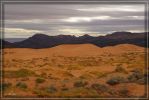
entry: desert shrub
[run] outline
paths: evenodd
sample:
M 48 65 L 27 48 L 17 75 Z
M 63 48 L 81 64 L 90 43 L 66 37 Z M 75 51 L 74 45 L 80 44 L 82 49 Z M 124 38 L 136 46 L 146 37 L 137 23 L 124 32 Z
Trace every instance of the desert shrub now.
M 125 97 L 129 97 L 129 90 L 127 88 L 123 88 L 118 91 L 120 96 Z
M 126 70 L 121 66 L 117 66 L 115 70 L 115 72 L 121 72 L 119 73 L 123 72 L 126 72 Z
M 65 78 L 64 79 L 62 82 L 67 83 L 70 81 L 69 79 Z
M 9 78 L 13 78 L 26 77 L 36 74 L 34 72 L 27 69 L 20 69 L 16 71 L 8 71 L 4 72 L 4 76 Z
M 90 74 L 86 73 L 84 74 L 83 74 L 80 76 L 78 77 L 81 79 L 91 79 L 92 77 Z
M 22 89 L 26 89 L 27 87 L 26 83 L 20 82 L 19 81 L 16 85 L 16 87 L 18 87 Z
M 64 87 L 60 89 L 63 91 L 65 91 L 70 90 L 66 87 Z
M 59 67 L 63 67 L 65 65 L 60 64 L 56 65 Z
M 131 73 L 128 77 L 129 82 L 133 82 L 141 84 L 144 84 L 146 79 L 145 80 L 145 75 L 138 69 L 136 69 L 132 71 L 132 75 Z
M 138 82 L 135 83 L 142 84 L 146 84 L 147 83 L 147 79 L 146 78 L 142 78 L 136 81 Z
M 96 74 L 98 78 L 104 77 L 108 74 L 107 73 L 100 72 L 96 73 Z
M 71 65 L 73 66 L 70 66 L 66 69 L 69 70 L 80 70 L 81 68 L 82 67 Z
M 97 78 L 100 78 L 105 77 L 109 74 L 107 73 L 95 71 L 92 72 L 89 72 L 92 74 L 97 76 Z
M 21 69 L 17 71 L 16 72 L 16 76 L 20 77 L 24 77 L 29 76 L 35 73 L 27 69 Z
M 125 82 L 126 81 L 125 78 L 118 76 L 117 77 L 113 77 L 109 79 L 106 83 L 110 85 L 114 85 Z
M 11 87 L 13 85 L 10 83 L 3 83 L 2 85 L 2 89 L 5 90 Z
M 52 85 L 48 87 L 47 86 L 46 91 L 49 93 L 53 93 L 57 92 L 57 89 Z
M 106 92 L 108 89 L 108 87 L 102 84 L 93 84 L 90 86 L 96 90 L 98 90 L 102 92 Z
M 117 91 L 114 89 L 112 89 L 108 88 L 107 92 L 113 96 L 117 95 Z
M 30 79 L 27 77 L 23 77 L 25 78 L 21 78 L 21 81 L 28 81 Z
M 35 81 L 37 82 L 35 83 L 41 83 L 45 82 L 45 79 L 41 78 L 37 78 Z
M 37 95 L 39 97 L 47 97 L 48 95 L 49 94 L 45 91 L 43 91 L 40 89 L 35 88 L 33 91 L 33 93 Z
M 138 68 L 131 70 L 131 72 L 138 73 L 142 73 L 142 69 Z
M 68 96 L 80 98 L 80 100 L 83 100 L 81 99 L 82 97 L 86 98 L 97 98 L 98 96 L 98 98 L 102 95 L 98 94 L 98 92 L 94 89 L 90 88 L 79 87 L 77 88 L 73 88 L 68 90 L 70 91 L 64 91 L 63 93 L 67 94 L 65 96 L 65 97 Z M 91 99 L 93 100 L 95 99 Z
M 94 60 L 83 60 L 76 62 L 79 64 L 77 65 L 84 66 L 94 66 L 98 65 L 99 62 Z
M 85 81 L 79 80 L 81 81 L 77 81 L 74 83 L 74 87 L 85 87 L 88 83 L 89 82 Z

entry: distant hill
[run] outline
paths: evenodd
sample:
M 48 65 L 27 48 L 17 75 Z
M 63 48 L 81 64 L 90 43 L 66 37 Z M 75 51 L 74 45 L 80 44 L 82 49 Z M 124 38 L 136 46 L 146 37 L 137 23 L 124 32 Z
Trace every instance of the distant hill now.
M 7 41 L 11 43 L 18 42 L 25 40 L 27 38 L 5 38 L 5 41 Z
M 2 48 L 6 47 L 4 48 L 10 48 L 15 47 L 13 43 L 8 42 L 1 39 L 0 40 L 2 44 Z
M 19 42 L 11 43 L 4 41 L 3 42 L 4 47 L 7 48 L 15 47 L 16 48 L 47 48 L 57 46 L 63 44 L 84 44 L 88 43 L 93 44 L 100 47 L 111 46 L 121 44 L 132 44 L 144 47 L 146 47 L 146 34 L 148 33 L 140 33 L 122 32 L 114 32 L 116 33 L 109 34 L 105 36 L 103 36 L 93 37 L 87 34 L 83 36 L 77 37 L 70 35 L 64 35 L 50 36 L 43 34 L 36 34 L 31 37 L 30 37 L 27 39 Z

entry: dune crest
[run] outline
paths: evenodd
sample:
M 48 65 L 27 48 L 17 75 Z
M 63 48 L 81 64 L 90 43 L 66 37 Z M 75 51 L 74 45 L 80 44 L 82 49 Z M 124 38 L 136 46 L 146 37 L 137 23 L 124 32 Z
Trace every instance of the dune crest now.
M 136 51 L 137 49 L 137 51 L 144 50 L 146 48 L 135 45 L 129 44 L 118 44 L 120 45 L 111 46 L 103 47 L 103 49 L 110 49 L 120 51 L 134 51 L 132 50 Z
M 64 44 L 50 48 L 53 49 L 59 49 L 66 48 L 71 49 L 80 48 L 78 49 L 85 48 L 83 49 L 88 48 L 88 49 L 91 48 L 97 49 L 101 48 L 93 44 L 87 43 L 89 44 Z
M 4 48 L 4 52 L 11 53 L 12 51 L 12 57 L 15 57 L 14 55 L 18 55 L 16 57 L 17 57 L 30 58 L 31 56 L 34 57 L 42 57 L 55 55 L 66 56 L 95 56 L 105 54 L 103 53 L 110 54 L 108 53 L 113 54 L 120 54 L 126 52 L 144 52 L 145 48 L 134 45 L 128 44 L 124 44 L 112 46 L 103 47 L 103 48 L 97 46 L 92 44 L 63 44 L 65 45 L 61 45 L 54 47 L 50 48 L 38 49 L 19 48 L 5 49 Z M 27 53 L 24 53 L 25 52 Z

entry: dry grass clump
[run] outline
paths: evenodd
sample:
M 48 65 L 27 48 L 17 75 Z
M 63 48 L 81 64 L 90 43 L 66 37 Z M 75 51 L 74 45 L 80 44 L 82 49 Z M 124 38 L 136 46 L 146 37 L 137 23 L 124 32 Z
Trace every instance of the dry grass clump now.
M 88 83 L 87 81 L 79 80 L 80 81 L 76 81 L 74 84 L 74 87 L 84 87 L 89 84 Z
M 20 82 L 19 81 L 16 85 L 16 87 L 20 88 L 21 89 L 26 89 L 28 87 L 26 83 Z
M 35 80 L 37 84 L 39 84 L 45 82 L 45 79 L 41 78 L 38 78 Z
M 16 71 L 5 71 L 4 73 L 4 77 L 10 78 L 14 78 L 25 77 L 32 76 L 36 74 L 32 71 L 27 69 L 20 69 Z
M 110 85 L 116 85 L 127 81 L 126 80 L 124 77 L 116 76 L 117 77 L 113 77 L 108 80 L 107 81 L 106 83 Z

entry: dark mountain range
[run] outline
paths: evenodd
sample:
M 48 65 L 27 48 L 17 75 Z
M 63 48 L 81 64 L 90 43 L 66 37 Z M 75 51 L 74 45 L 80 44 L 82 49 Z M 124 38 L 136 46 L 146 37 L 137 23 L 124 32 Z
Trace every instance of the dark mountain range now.
M 70 35 L 64 35 L 50 36 L 43 34 L 36 34 L 33 36 L 27 39 L 20 42 L 10 43 L 6 41 L 3 41 L 4 48 L 14 48 L 12 47 L 19 48 L 47 48 L 63 44 L 78 44 L 91 43 L 96 45 L 100 47 L 109 46 L 120 44 L 126 44 L 124 43 L 131 44 L 132 44 L 140 46 L 146 47 L 146 34 L 148 33 L 140 33 L 122 32 L 114 32 L 116 33 L 109 34 L 105 36 L 103 36 L 93 37 L 87 34 L 83 36 L 77 37 Z
M 11 43 L 18 42 L 25 40 L 27 38 L 5 38 L 5 41 L 7 41 Z
M 6 47 L 4 48 L 10 48 L 15 47 L 14 44 L 11 43 L 3 40 L 1 38 L 0 40 L 2 44 L 2 48 Z

